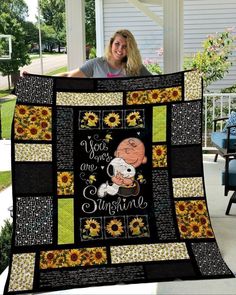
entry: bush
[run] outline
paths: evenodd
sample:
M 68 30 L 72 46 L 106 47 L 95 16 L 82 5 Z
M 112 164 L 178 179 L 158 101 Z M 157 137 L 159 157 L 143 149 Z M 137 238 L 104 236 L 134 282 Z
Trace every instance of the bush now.
M 4 223 L 3 227 L 1 228 L 0 237 L 0 250 L 1 248 L 0 255 L 0 273 L 2 273 L 9 264 L 10 251 L 11 247 L 11 241 L 12 233 L 13 227 L 12 229 L 12 224 L 9 220 L 5 220 Z
M 209 35 L 202 45 L 203 49 L 201 52 L 197 52 L 192 58 L 190 57 L 185 59 L 184 69 L 197 69 L 201 72 L 203 79 L 205 89 L 211 84 L 216 81 L 223 79 L 225 75 L 229 70 L 233 63 L 229 59 L 235 49 L 235 40 L 236 38 L 232 28 L 227 28 L 224 32 L 220 32 L 212 35 Z
M 97 48 L 94 47 L 90 48 L 89 53 L 89 59 L 92 59 L 96 57 L 96 49 Z
M 148 70 L 150 72 L 153 74 L 162 74 L 162 70 L 159 64 L 156 60 L 152 59 L 145 59 L 143 62 L 145 66 Z

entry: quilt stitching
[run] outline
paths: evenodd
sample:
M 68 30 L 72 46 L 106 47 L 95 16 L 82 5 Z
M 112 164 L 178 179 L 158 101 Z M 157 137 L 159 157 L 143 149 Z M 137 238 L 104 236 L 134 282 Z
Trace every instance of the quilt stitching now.
M 13 154 L 12 165 L 13 174 L 14 230 L 10 268 L 4 294 L 28 293 L 109 284 L 151 282 L 183 278 L 196 279 L 234 277 L 223 260 L 217 246 L 208 211 L 203 179 L 201 138 L 202 82 L 199 73 L 195 71 L 187 71 L 172 74 L 149 77 L 137 77 L 109 79 L 75 79 L 67 85 L 67 78 L 29 75 L 19 81 L 16 90 L 17 98 L 12 139 Z

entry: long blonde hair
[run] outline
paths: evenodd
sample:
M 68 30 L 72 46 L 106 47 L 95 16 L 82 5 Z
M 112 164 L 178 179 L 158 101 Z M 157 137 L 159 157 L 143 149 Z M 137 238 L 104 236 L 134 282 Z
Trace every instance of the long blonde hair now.
M 126 73 L 126 75 L 131 76 L 139 76 L 142 65 L 142 58 L 135 39 L 133 35 L 130 31 L 125 29 L 121 29 L 121 30 L 116 31 L 112 37 L 111 37 L 109 42 L 106 47 L 105 51 L 105 55 L 104 56 L 108 61 L 112 54 L 111 49 L 113 43 L 116 36 L 119 35 L 126 39 L 127 45 L 127 56 L 124 61 L 122 65 Z

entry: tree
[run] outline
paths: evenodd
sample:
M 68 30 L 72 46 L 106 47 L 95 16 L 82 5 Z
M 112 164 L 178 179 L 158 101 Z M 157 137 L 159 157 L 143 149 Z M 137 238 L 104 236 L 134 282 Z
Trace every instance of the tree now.
M 93 0 L 86 0 L 85 3 L 85 21 L 86 39 L 86 43 L 92 47 L 96 47 L 96 35 L 95 16 L 95 1 Z
M 55 33 L 55 40 L 60 51 L 61 44 L 62 45 L 66 43 L 66 39 L 65 18 L 65 1 L 63 0 L 42 0 L 40 1 L 40 5 L 42 16 L 42 22 L 48 27 L 45 31 L 52 31 L 53 30 Z M 50 29 L 51 26 L 51 30 Z
M 56 34 L 52 27 L 45 24 L 44 24 L 42 25 L 41 26 L 41 31 L 43 43 L 46 46 L 47 50 L 51 52 L 55 45 L 57 38 L 56 39 Z
M 16 74 L 18 76 L 19 68 L 22 66 L 26 65 L 30 63 L 30 58 L 28 52 L 29 47 L 25 40 L 26 35 L 24 29 L 24 20 L 27 15 L 28 11 L 27 6 L 23 0 L 10 0 L 6 1 L 0 1 L 0 30 L 1 34 L 5 34 L 12 35 L 12 56 L 11 60 L 4 61 L 0 61 L 0 71 L 3 75 L 3 76 L 7 75 L 11 75 L 13 81 Z
M 37 26 L 34 23 L 27 21 L 24 24 L 23 22 L 23 26 L 25 33 L 25 40 L 26 44 L 28 44 L 32 46 L 34 43 L 38 43 L 39 41 L 39 35 Z

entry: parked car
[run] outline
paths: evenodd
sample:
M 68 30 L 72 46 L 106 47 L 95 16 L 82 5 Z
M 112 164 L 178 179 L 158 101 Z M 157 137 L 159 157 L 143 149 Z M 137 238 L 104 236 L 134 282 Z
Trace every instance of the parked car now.
M 67 53 L 67 51 L 66 47 L 60 47 L 60 53 Z M 53 47 L 52 52 L 57 52 L 58 53 L 59 52 L 59 48 L 57 47 L 58 48 L 54 48 Z

